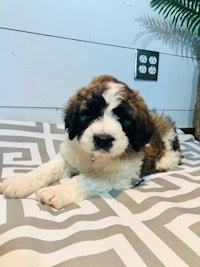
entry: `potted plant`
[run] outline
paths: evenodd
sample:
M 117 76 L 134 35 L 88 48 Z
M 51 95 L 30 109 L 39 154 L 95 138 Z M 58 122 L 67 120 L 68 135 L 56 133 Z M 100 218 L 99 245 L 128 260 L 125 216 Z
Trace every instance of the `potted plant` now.
M 150 5 L 154 10 L 158 11 L 158 13 L 164 17 L 164 20 L 167 20 L 170 24 L 172 28 L 176 29 L 181 29 L 187 36 L 188 32 L 192 41 L 191 46 L 195 43 L 195 48 L 191 47 L 196 54 L 196 58 L 199 63 L 200 57 L 199 59 L 200 51 L 200 42 L 199 44 L 200 36 L 200 0 L 151 0 Z M 198 87 L 196 110 L 194 122 L 195 132 L 195 138 L 200 141 L 200 81 Z

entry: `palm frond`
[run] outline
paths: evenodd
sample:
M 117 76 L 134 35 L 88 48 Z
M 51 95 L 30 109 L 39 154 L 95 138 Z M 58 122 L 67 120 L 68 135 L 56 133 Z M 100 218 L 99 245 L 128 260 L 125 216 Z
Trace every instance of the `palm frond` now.
M 153 9 L 158 11 L 159 14 L 163 15 L 164 19 L 170 19 L 172 25 L 176 27 L 177 25 L 181 27 L 182 28 L 186 28 L 187 30 L 200 36 L 200 0 L 151 0 L 150 4 Z
M 162 41 L 165 44 L 176 50 L 177 53 L 182 52 L 180 53 L 190 57 L 191 55 L 195 55 L 195 58 L 200 58 L 200 36 L 191 32 L 187 31 L 187 29 L 173 26 L 170 21 L 158 17 L 146 15 L 137 19 L 137 20 L 140 24 L 141 27 L 146 29 L 148 31 L 145 31 L 141 33 L 136 35 L 134 42 L 138 40 L 139 39 L 144 38 L 144 44 L 147 44 L 153 40 L 157 39 Z M 146 36 L 145 38 L 143 37 Z

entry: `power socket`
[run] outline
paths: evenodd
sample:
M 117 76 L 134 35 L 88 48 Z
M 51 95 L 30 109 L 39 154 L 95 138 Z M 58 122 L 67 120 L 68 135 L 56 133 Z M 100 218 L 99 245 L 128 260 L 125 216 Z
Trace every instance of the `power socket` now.
M 146 50 L 136 49 L 135 66 L 135 79 L 150 80 L 157 80 L 158 76 L 158 70 L 159 56 L 159 52 L 152 51 Z

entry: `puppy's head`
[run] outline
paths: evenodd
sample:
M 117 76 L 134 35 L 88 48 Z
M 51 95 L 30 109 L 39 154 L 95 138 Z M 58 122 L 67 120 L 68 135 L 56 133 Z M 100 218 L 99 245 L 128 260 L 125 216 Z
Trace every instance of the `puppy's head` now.
M 81 147 L 87 152 L 107 154 L 111 155 L 113 157 L 122 154 L 128 149 L 132 149 L 138 151 L 150 140 L 153 130 L 153 124 L 146 105 L 137 92 L 133 91 L 125 84 L 110 76 L 101 76 L 92 80 L 92 81 L 88 86 L 81 89 L 72 97 L 65 109 L 64 113 L 65 127 L 68 132 L 69 138 L 71 140 L 77 138 Z

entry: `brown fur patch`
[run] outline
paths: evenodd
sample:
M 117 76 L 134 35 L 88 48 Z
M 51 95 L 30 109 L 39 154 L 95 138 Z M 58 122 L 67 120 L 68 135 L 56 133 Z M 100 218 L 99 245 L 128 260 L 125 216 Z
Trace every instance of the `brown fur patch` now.
M 108 89 L 107 86 L 107 82 L 114 82 L 118 83 L 118 80 L 111 76 L 105 75 L 103 76 L 97 77 L 93 79 L 89 85 L 78 90 L 75 94 L 70 100 L 66 106 L 65 110 L 64 111 L 65 115 L 74 111 L 72 110 L 75 110 L 78 105 L 82 111 L 86 106 L 86 102 L 91 99 L 92 99 L 94 93 L 99 94 L 97 95 L 102 95 L 103 92 Z
M 150 174 L 155 171 L 156 162 L 161 159 L 164 153 L 165 147 L 164 143 L 162 140 L 162 138 L 169 130 L 174 128 L 174 124 L 170 118 L 162 115 L 158 115 L 155 111 L 151 112 L 148 111 L 148 108 L 143 99 L 138 92 L 131 89 L 124 83 L 119 81 L 115 78 L 111 76 L 105 75 L 93 79 L 89 85 L 78 90 L 76 94 L 70 100 L 64 111 L 66 125 L 66 129 L 70 124 L 70 120 L 73 120 L 73 116 L 77 116 L 80 112 L 86 108 L 87 101 L 91 100 L 94 94 L 101 95 L 104 91 L 109 89 L 109 83 L 111 82 L 123 85 L 123 90 L 119 93 L 125 103 L 127 104 L 128 114 L 130 114 L 132 118 L 134 118 L 136 122 L 135 128 L 132 137 L 136 145 L 135 151 L 139 151 L 141 146 L 144 153 L 144 158 L 142 168 L 142 175 Z M 175 150 L 180 149 L 178 139 L 176 138 L 173 145 Z M 125 153 L 132 153 L 130 146 Z M 148 141 L 149 144 L 145 146 Z
M 145 156 L 142 169 L 142 174 L 145 175 L 149 174 L 156 171 L 155 166 L 156 166 L 156 162 L 160 160 L 164 154 L 165 148 L 164 142 L 162 141 L 162 137 L 166 134 L 172 129 L 174 129 L 174 123 L 169 116 L 159 115 L 154 109 L 150 114 L 152 119 L 155 126 L 154 129 L 155 129 L 150 141 L 148 145 L 144 147 L 145 152 Z M 179 142 L 178 143 L 178 138 L 175 139 L 176 143 L 174 149 L 179 151 L 180 147 Z

